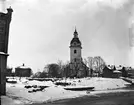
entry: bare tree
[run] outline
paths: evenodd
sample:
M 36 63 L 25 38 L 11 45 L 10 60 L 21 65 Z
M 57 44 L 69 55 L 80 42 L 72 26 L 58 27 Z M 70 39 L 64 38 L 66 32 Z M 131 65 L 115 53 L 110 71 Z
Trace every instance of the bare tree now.
M 89 69 L 93 69 L 93 64 L 94 58 L 92 57 L 87 57 L 87 62 Z
M 60 77 L 63 77 L 65 65 L 62 60 L 58 60 L 57 64 L 58 64 L 59 68 L 58 75 L 59 73 Z
M 58 60 L 57 64 L 59 65 L 59 71 L 60 77 L 68 77 L 70 73 L 69 74 L 70 70 L 69 61 L 66 61 L 64 64 L 62 60 Z
M 93 75 L 93 66 L 94 58 L 92 57 L 87 57 L 87 64 L 89 68 L 90 72 L 89 71 L 91 78 Z
M 70 68 L 69 64 L 65 64 L 64 66 L 63 77 L 67 77 L 65 78 L 69 77 L 70 73 Z
M 58 65 L 54 63 L 50 64 L 48 64 L 48 73 L 49 77 L 59 77 L 59 65 Z
M 86 76 L 90 76 L 89 72 L 90 74 L 90 70 L 88 66 L 88 60 L 85 58 L 84 57 L 83 63 L 85 64 Z M 87 69 L 87 67 L 88 67 L 88 68 Z
M 42 72 L 38 71 L 31 76 L 34 78 L 40 78 L 40 76 Z
M 85 57 L 83 61 L 86 66 L 88 66 L 88 62 L 86 58 Z
M 84 62 L 86 62 L 89 68 L 90 72 L 90 76 L 92 77 L 94 72 L 95 73 L 96 73 L 98 77 L 102 72 L 103 69 L 105 65 L 104 59 L 103 61 L 102 57 L 98 56 L 94 56 L 96 57 L 87 57 L 87 59 L 84 59 Z
M 105 62 L 102 57 L 98 56 L 95 56 L 94 59 L 94 64 L 95 72 L 99 74 L 97 75 L 100 76 L 100 74 L 101 74 L 103 69 L 105 65 Z

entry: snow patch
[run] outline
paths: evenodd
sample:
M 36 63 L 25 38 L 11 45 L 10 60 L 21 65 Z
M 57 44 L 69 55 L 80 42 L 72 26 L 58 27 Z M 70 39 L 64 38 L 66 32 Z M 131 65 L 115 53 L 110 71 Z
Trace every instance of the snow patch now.
M 81 79 L 72 79 L 62 80 L 62 82 L 66 82 L 65 81 L 70 83 L 74 85 L 71 86 L 77 87 L 88 86 L 95 87 L 94 90 L 96 91 L 92 91 L 87 94 L 87 91 L 72 91 L 66 90 L 65 91 L 64 86 L 56 86 L 53 82 L 49 81 L 40 81 L 32 80 L 34 81 L 29 81 L 26 79 L 22 79 L 20 82 L 18 79 L 17 84 L 13 84 L 7 83 L 7 95 L 14 100 L 9 99 L 8 101 L 14 101 L 15 105 L 17 104 L 30 103 L 42 103 L 49 102 L 55 100 L 63 99 L 68 98 L 72 98 L 79 97 L 85 95 L 94 95 L 98 93 L 109 92 L 120 91 L 118 90 L 112 90 L 115 89 L 125 87 L 127 86 L 125 85 L 130 83 L 123 81 L 125 80 L 120 79 L 104 78 L 83 78 Z M 31 89 L 34 89 L 32 88 L 28 89 L 24 88 L 26 85 L 30 85 L 45 86 L 49 86 L 49 87 L 44 89 L 43 91 L 39 91 L 31 93 L 27 92 Z M 14 97 L 19 97 L 18 99 L 14 99 Z M 2 105 L 7 105 L 5 104 L 4 104 Z M 122 91 L 124 91 L 123 89 Z

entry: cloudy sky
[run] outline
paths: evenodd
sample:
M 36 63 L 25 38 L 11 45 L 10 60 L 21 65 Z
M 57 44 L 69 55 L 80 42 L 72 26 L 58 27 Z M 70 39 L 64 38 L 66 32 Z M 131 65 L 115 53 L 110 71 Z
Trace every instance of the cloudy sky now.
M 105 60 L 107 64 L 111 64 L 120 65 L 118 64 L 127 65 L 132 65 L 131 57 L 132 60 L 132 48 L 129 44 L 129 29 L 131 22 L 133 19 L 134 4 L 133 0 L 7 0 L 3 0 L 3 3 L 1 0 L 1 11 L 5 11 L 6 7 L 12 6 L 13 10 L 14 10 L 10 26 L 9 47 L 9 52 L 10 56 L 8 58 L 8 65 L 13 67 L 18 66 L 24 63 L 28 66 L 30 66 L 34 71 L 41 70 L 46 64 L 55 62 L 59 59 L 65 62 L 69 59 L 69 44 L 73 36 L 74 29 L 76 25 L 76 27 L 82 44 L 82 54 L 83 58 L 90 56 L 101 56 Z

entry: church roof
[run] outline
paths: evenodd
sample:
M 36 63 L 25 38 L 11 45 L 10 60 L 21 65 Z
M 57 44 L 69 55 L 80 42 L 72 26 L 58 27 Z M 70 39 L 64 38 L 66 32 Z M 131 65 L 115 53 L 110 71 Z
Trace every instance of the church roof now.
M 81 44 L 80 40 L 78 39 L 80 38 L 74 38 L 72 39 L 70 44 L 73 44 L 75 42 Z
M 23 64 L 23 65 L 16 67 L 17 68 L 26 69 L 30 69 L 30 67 L 28 67 Z
M 78 37 L 78 34 L 75 27 L 74 36 L 72 40 L 71 40 L 70 44 L 72 47 L 72 44 L 76 42 L 77 46 L 81 46 L 81 42 Z

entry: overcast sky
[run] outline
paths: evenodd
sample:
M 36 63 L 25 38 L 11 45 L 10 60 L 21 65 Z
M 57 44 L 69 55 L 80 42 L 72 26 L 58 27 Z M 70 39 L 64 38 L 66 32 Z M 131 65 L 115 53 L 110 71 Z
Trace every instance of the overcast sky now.
M 132 65 L 130 58 L 132 59 L 131 48 L 129 44 L 129 28 L 130 24 L 133 19 L 134 4 L 133 0 L 6 0 L 8 1 L 3 0 L 5 4 L 1 2 L 1 10 L 11 5 L 14 11 L 13 13 L 12 20 L 10 25 L 9 44 L 9 52 L 10 56 L 8 58 L 8 65 L 14 67 L 22 65 L 24 63 L 35 71 L 39 69 L 41 70 L 46 64 L 55 62 L 59 59 L 65 62 L 69 59 L 69 45 L 72 38 L 75 26 L 77 27 L 78 35 L 82 43 L 82 54 L 83 58 L 90 56 L 101 56 L 105 60 L 107 64 L 111 64 L 120 65 L 118 64 L 127 65 Z

